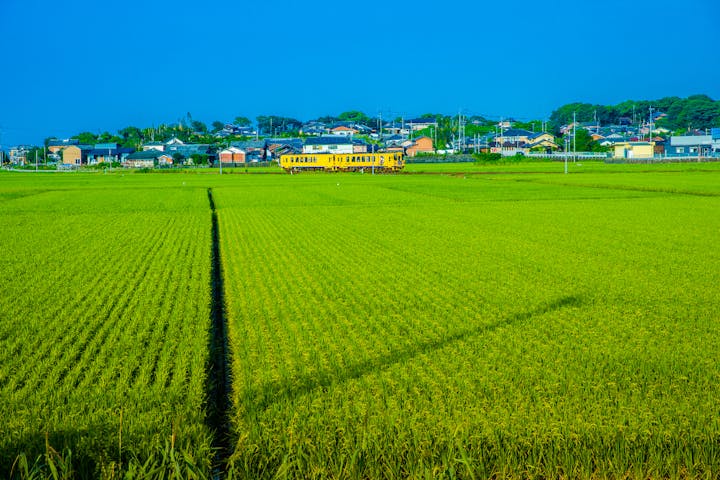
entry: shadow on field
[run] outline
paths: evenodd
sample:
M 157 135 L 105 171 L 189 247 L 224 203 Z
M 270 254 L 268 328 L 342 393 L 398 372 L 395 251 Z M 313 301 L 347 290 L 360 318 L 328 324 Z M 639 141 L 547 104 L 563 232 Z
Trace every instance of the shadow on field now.
M 326 388 L 359 378 L 388 368 L 394 365 L 408 361 L 418 356 L 436 351 L 456 342 L 462 341 L 470 337 L 484 334 L 503 327 L 508 327 L 565 307 L 579 307 L 585 302 L 581 297 L 572 295 L 563 297 L 529 311 L 515 313 L 489 324 L 483 325 L 456 333 L 443 338 L 414 345 L 388 353 L 379 357 L 348 365 L 340 375 L 323 373 L 301 376 L 290 385 L 268 385 L 259 391 L 248 392 L 248 414 L 265 410 L 277 403 L 289 400 L 291 401 L 318 388 Z

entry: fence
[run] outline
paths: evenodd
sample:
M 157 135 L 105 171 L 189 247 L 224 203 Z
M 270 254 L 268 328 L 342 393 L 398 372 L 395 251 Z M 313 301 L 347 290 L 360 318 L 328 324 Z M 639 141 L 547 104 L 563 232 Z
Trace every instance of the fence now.
M 552 153 L 530 152 L 524 155 L 530 158 L 540 158 L 564 160 L 565 158 L 572 159 L 608 159 L 612 154 L 608 152 L 568 152 Z
M 471 155 L 463 154 L 454 154 L 450 155 L 421 155 L 413 157 L 406 157 L 405 159 L 406 163 L 411 164 L 446 163 L 471 163 L 478 160 Z
M 247 168 L 262 167 L 277 166 L 277 162 L 267 161 L 259 161 L 257 162 L 235 163 L 229 163 L 223 162 L 222 165 L 223 168 Z M 214 168 L 219 168 L 220 165 L 218 161 L 215 161 L 212 166 Z
M 605 161 L 605 163 L 612 164 L 656 164 L 679 163 L 691 163 L 720 162 L 720 156 L 695 156 L 691 157 L 687 156 L 658 156 L 651 158 L 610 158 Z

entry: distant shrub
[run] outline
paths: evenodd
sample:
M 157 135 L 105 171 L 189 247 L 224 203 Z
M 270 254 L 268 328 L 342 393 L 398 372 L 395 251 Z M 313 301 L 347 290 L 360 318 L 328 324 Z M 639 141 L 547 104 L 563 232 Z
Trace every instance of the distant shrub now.
M 481 152 L 479 153 L 475 153 L 472 155 L 476 163 L 482 164 L 487 163 L 497 163 L 502 159 L 502 155 L 499 153 L 495 153 Z

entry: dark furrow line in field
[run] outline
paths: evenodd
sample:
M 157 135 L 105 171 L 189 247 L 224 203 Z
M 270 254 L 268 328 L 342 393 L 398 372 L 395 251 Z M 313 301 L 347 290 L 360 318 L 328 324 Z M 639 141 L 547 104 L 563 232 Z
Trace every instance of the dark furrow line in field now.
M 211 216 L 211 312 L 211 330 L 209 338 L 209 361 L 207 379 L 207 402 L 206 423 L 214 435 L 213 440 L 215 455 L 213 470 L 213 476 L 218 477 L 223 470 L 227 459 L 231 453 L 230 430 L 230 416 L 231 398 L 230 371 L 228 351 L 227 321 L 226 317 L 224 284 L 221 260 L 218 218 L 211 188 L 208 188 L 207 192 Z

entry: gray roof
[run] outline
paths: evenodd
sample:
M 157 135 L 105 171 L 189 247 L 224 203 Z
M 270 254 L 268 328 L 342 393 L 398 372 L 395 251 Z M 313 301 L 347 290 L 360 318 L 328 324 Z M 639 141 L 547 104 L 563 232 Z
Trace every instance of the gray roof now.
M 511 129 L 513 128 L 506 130 L 500 135 L 504 137 L 507 136 L 526 136 L 530 137 L 534 133 L 524 129 Z
M 265 145 L 288 145 L 296 147 L 302 147 L 302 139 L 298 138 L 269 138 L 265 140 Z
M 167 153 L 151 149 L 150 150 L 134 152 L 127 156 L 127 159 L 134 160 L 153 160 L 158 158 L 162 156 L 172 156 Z
M 318 137 L 310 137 L 305 139 L 305 145 L 341 145 L 353 144 L 352 140 L 344 136 L 322 136 Z
M 243 149 L 265 149 L 265 140 L 251 140 L 249 141 L 241 141 L 231 142 L 231 146 L 237 147 Z
M 171 153 L 179 153 L 186 157 L 195 154 L 210 154 L 210 146 L 206 144 L 194 144 L 176 145 L 172 145 L 166 145 L 165 151 Z
M 403 122 L 406 124 L 436 124 L 437 120 L 434 118 L 416 118 L 414 119 L 408 119 Z
M 65 140 L 51 140 L 48 142 L 48 146 L 60 146 L 77 145 L 79 144 L 79 140 L 75 139 L 67 139 Z
M 130 148 L 95 148 L 90 151 L 90 155 L 100 156 L 105 155 L 120 155 L 128 153 L 128 154 L 134 152 L 134 149 Z

